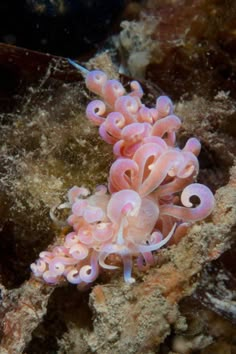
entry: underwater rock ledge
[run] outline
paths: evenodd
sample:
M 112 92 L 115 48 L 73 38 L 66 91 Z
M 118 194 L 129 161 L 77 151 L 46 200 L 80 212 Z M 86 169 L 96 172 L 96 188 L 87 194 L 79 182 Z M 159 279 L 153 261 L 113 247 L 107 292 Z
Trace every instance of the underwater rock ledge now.
M 96 130 L 84 119 L 84 110 L 89 97 L 78 73 L 76 79 L 64 60 L 53 57 L 46 63 L 37 63 L 46 69 L 38 81 L 33 77 L 34 69 L 28 75 L 27 92 L 19 97 L 13 111 L 1 114 L 2 121 L 0 190 L 2 203 L 1 212 L 1 259 L 0 263 L 1 297 L 0 317 L 1 321 L 1 353 L 33 353 L 31 349 L 40 337 L 49 303 L 55 288 L 39 282 L 30 276 L 29 264 L 36 258 L 37 253 L 60 238 L 59 229 L 52 224 L 49 215 L 50 208 L 61 202 L 68 188 L 75 184 L 82 184 L 92 189 L 106 180 L 109 165 L 112 159 L 111 149 L 98 139 Z M 176 333 L 180 333 L 183 338 L 187 330 L 186 319 L 181 311 L 181 301 L 192 296 L 201 280 L 201 273 L 209 263 L 220 257 L 231 245 L 235 236 L 236 212 L 236 164 L 235 157 L 236 145 L 232 130 L 230 128 L 234 111 L 234 101 L 225 94 L 208 101 L 198 96 L 191 100 L 183 100 L 177 103 L 177 109 L 184 118 L 180 139 L 181 144 L 194 134 L 204 142 L 204 153 L 199 159 L 203 166 L 200 180 L 216 190 L 216 207 L 211 217 L 193 227 L 185 238 L 177 245 L 161 250 L 158 254 L 158 264 L 145 275 L 137 275 L 137 282 L 132 287 L 124 284 L 121 273 L 114 277 L 104 273 L 89 294 L 89 304 L 94 316 L 89 313 L 83 315 L 93 322 L 90 327 L 84 319 L 84 325 L 73 317 L 74 312 L 79 315 L 75 306 L 76 302 L 70 302 L 64 312 L 58 315 L 67 329 L 57 343 L 58 352 L 79 353 L 131 353 L 156 352 L 168 336 L 172 338 L 172 350 L 176 344 Z M 60 296 L 64 287 L 58 289 L 59 296 L 54 299 L 60 304 Z M 88 292 L 80 297 L 87 300 Z M 76 335 L 80 338 L 77 344 L 81 346 L 76 347 Z M 66 215 L 57 215 L 62 221 Z M 205 346 L 211 344 L 205 340 Z M 73 292 L 69 287 L 69 294 Z M 214 340 L 218 340 L 217 333 Z

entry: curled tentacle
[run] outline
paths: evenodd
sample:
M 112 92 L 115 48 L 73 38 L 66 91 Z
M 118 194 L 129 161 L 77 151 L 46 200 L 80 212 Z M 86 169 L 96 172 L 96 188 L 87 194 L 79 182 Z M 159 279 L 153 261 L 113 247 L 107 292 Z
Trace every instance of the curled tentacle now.
M 113 235 L 113 225 L 110 223 L 100 223 L 96 225 L 93 231 L 93 236 L 95 240 L 101 243 L 104 242 L 108 241 Z
M 88 255 L 88 250 L 87 246 L 86 246 L 82 244 L 76 243 L 78 244 L 75 244 L 70 248 L 69 253 L 73 258 L 77 260 L 81 260 L 85 259 Z
M 109 270 L 118 269 L 118 267 L 113 265 L 106 264 L 105 262 L 106 258 L 111 254 L 108 252 L 101 252 L 99 255 L 98 261 L 100 266 L 105 269 L 111 269 Z
M 138 191 L 140 190 L 141 186 L 152 172 L 152 166 L 158 159 L 162 154 L 163 153 L 163 149 L 161 145 L 160 144 L 152 143 L 147 143 L 143 145 L 134 153 L 133 160 L 137 163 L 138 167 L 138 173 L 134 174 L 131 176 L 132 188 Z
M 150 136 L 152 128 L 150 124 L 148 123 L 133 123 L 126 126 L 124 127 L 122 131 L 122 139 L 123 139 L 127 141 L 131 144 L 131 143 L 135 143 L 138 141 L 142 141 L 143 138 Z
M 69 202 L 63 203 L 58 206 L 54 206 L 50 211 L 50 215 L 52 219 L 53 220 L 58 224 L 64 225 L 64 222 L 62 222 L 56 217 L 55 212 L 57 209 L 59 210 L 67 208 L 70 209 L 74 202 L 75 203 L 81 197 L 85 197 L 89 195 L 90 194 L 89 190 L 83 187 L 79 187 L 75 186 L 68 191 L 68 198 Z
M 144 93 L 142 88 L 139 82 L 137 81 L 132 81 L 130 84 L 131 89 L 132 91 L 128 94 L 133 97 L 133 96 L 137 96 L 138 98 L 142 98 L 142 97 Z
M 117 139 L 121 139 L 122 128 L 124 127 L 125 123 L 125 119 L 121 113 L 117 112 L 113 112 L 109 114 L 108 114 L 107 118 L 101 125 L 99 129 L 100 134 L 103 139 L 104 140 L 110 144 L 115 144 L 117 141 Z
M 198 160 L 194 154 L 190 152 L 182 152 L 182 154 L 181 154 L 183 158 L 182 164 L 178 164 L 180 165 L 175 167 L 177 168 L 173 168 L 173 170 L 170 170 L 169 173 L 170 176 L 176 176 L 180 178 L 187 178 L 194 175 L 194 177 L 198 174 L 199 168 L 199 164 Z
M 98 100 L 94 100 L 88 104 L 86 111 L 86 115 L 87 117 L 93 124 L 97 125 L 101 125 L 105 120 L 105 118 L 101 116 L 106 112 L 106 107 L 103 101 Z
M 109 133 L 110 134 L 116 138 L 119 139 L 121 138 L 122 129 L 125 125 L 125 119 L 123 115 L 121 113 L 117 112 L 113 112 L 109 114 L 108 115 L 105 123 L 106 129 Z
M 169 115 L 164 118 L 157 120 L 153 126 L 152 131 L 152 135 L 161 137 L 162 138 L 166 141 L 168 145 L 173 146 L 175 143 L 175 132 L 179 129 L 181 125 L 181 121 L 180 120 L 177 116 L 173 115 Z M 165 139 L 164 136 L 166 133 L 167 137 Z
M 93 70 L 87 74 L 85 82 L 88 89 L 93 92 L 99 95 L 99 96 L 103 96 L 103 89 L 107 81 L 107 75 L 102 71 L 97 70 Z
M 105 123 L 104 125 L 105 121 L 104 123 L 100 125 L 99 129 L 99 133 L 102 139 L 109 144 L 114 145 L 116 143 L 117 139 L 110 135 L 106 128 Z
M 190 152 L 194 154 L 196 156 L 198 156 L 200 152 L 201 148 L 201 144 L 198 139 L 194 138 L 190 138 L 186 143 L 182 151 Z
M 53 258 L 49 264 L 49 269 L 50 273 L 52 273 L 57 276 L 59 276 L 63 274 L 65 270 L 65 264 L 61 261 L 56 258 L 54 258 L 54 260 Z
M 31 264 L 30 267 L 32 271 L 35 275 L 35 276 L 39 276 L 37 277 L 44 275 L 42 274 L 46 271 L 47 265 L 46 267 L 46 262 L 44 260 L 40 259 L 37 259 L 35 263 Z
M 102 220 L 104 216 L 104 214 L 103 210 L 99 207 L 89 205 L 88 200 L 79 200 L 72 205 L 72 209 L 73 215 L 79 217 L 83 217 L 86 222 L 88 223 L 92 223 L 97 222 Z
M 52 252 L 44 251 L 42 252 L 40 252 L 39 256 L 41 260 L 42 260 L 47 263 L 51 263 L 50 262 L 54 256 Z
M 84 211 L 88 205 L 88 201 L 85 199 L 78 199 L 78 200 L 74 202 L 71 209 L 72 209 L 72 211 L 73 215 L 81 217 L 82 215 L 83 217 Z
M 105 84 L 103 88 L 103 97 L 105 101 L 109 106 L 113 107 L 117 98 L 123 96 L 125 92 L 125 90 L 123 86 L 119 81 L 115 80 L 108 80 Z
M 158 114 L 158 110 L 155 108 L 150 108 L 149 110 L 153 120 L 153 123 L 157 121 L 159 118 Z
M 153 123 L 153 111 L 150 109 L 144 106 L 142 106 L 139 110 L 137 120 L 142 123 L 143 122 Z
M 62 246 L 57 246 L 53 248 L 52 252 L 53 256 L 57 256 L 61 257 L 60 256 L 64 257 L 67 253 L 68 250 L 67 249 L 64 245 Z
M 181 152 L 177 150 L 172 149 L 166 152 L 165 152 L 148 167 L 150 172 L 147 176 L 143 181 L 139 188 L 139 192 L 143 197 L 149 194 L 153 191 L 161 184 L 168 174 L 174 176 L 180 177 L 185 176 L 187 177 L 194 171 L 195 165 L 192 169 L 190 162 L 193 160 L 189 159 L 189 161 Z M 194 159 L 193 163 L 197 162 Z
M 74 268 L 72 269 L 67 273 L 66 277 L 69 283 L 76 284 L 78 284 L 82 282 L 82 281 L 79 274 L 79 270 L 78 270 Z
M 139 109 L 139 105 L 136 99 L 130 96 L 122 96 L 117 99 L 115 103 L 115 111 L 117 111 L 121 113 L 124 117 L 127 125 L 137 121 L 137 114 Z
M 209 188 L 200 184 L 196 183 L 188 186 L 184 189 L 181 195 L 181 201 L 184 206 L 170 205 L 164 205 L 160 206 L 160 215 L 169 215 L 178 219 L 186 221 L 196 221 L 201 220 L 207 217 L 212 212 L 215 203 L 213 195 Z M 189 199 L 194 196 L 199 198 L 200 202 L 197 207 L 191 208 L 193 205 Z
M 149 136 L 151 132 L 151 126 L 147 123 L 131 123 L 123 128 L 122 133 L 122 139 L 117 142 L 114 146 L 113 151 L 116 156 L 120 156 L 132 158 L 137 149 L 142 145 L 142 142 L 144 138 Z
M 77 260 L 71 257 L 66 257 L 60 256 L 62 257 L 57 256 L 59 257 L 55 257 L 50 261 L 49 266 L 49 270 L 52 271 L 56 271 L 57 266 L 58 268 L 62 265 L 73 265 L 77 263 Z
M 93 229 L 91 225 L 87 225 L 83 227 L 81 227 L 78 231 L 78 235 L 80 242 L 86 245 L 92 245 L 93 241 Z
M 176 226 L 176 224 L 174 224 L 171 230 L 167 236 L 163 239 L 161 241 L 157 241 L 157 243 L 155 243 L 148 245 L 141 245 L 143 244 L 136 245 L 137 248 L 139 252 L 143 253 L 155 251 L 158 249 L 159 249 L 167 243 L 168 243 L 172 236 L 173 236 Z
M 157 98 L 156 105 L 156 110 L 158 111 L 158 115 L 159 119 L 167 116 L 173 113 L 173 104 L 169 97 L 167 96 L 160 96 Z
M 134 280 L 131 275 L 132 271 L 132 251 L 124 245 L 118 245 L 114 244 L 116 245 L 105 245 L 101 253 L 101 258 L 100 263 L 103 268 L 111 269 L 115 269 L 115 266 L 110 266 L 105 263 L 105 259 L 111 254 L 115 254 L 119 255 L 122 259 L 123 263 L 123 267 L 124 279 L 126 283 L 132 283 L 136 280 Z
M 98 185 L 95 190 L 95 195 L 98 196 L 102 196 L 106 195 L 107 191 L 107 187 L 104 185 Z
M 69 216 L 67 220 L 68 225 L 72 226 L 74 230 L 74 231 L 78 231 L 81 226 L 82 228 L 83 222 L 82 218 L 77 216 L 73 214 Z
M 111 167 L 109 177 L 109 189 L 111 193 L 124 189 L 131 189 L 131 175 L 135 176 L 138 172 L 138 166 L 136 162 L 130 159 L 122 158 L 120 158 L 115 161 Z
M 77 199 L 81 197 L 87 197 L 90 193 L 88 189 L 86 188 L 74 186 L 68 192 L 68 197 L 69 201 L 71 204 L 75 202 L 76 200 Z
M 74 232 L 70 232 L 70 233 L 66 235 L 65 240 L 65 244 L 64 242 L 65 247 L 70 247 L 75 244 L 79 241 L 79 239 L 78 235 Z
M 53 257 L 48 264 L 48 268 L 47 270 L 46 266 L 41 276 L 43 276 L 44 280 L 51 283 L 55 283 L 57 281 L 57 277 L 58 277 L 65 274 L 68 266 L 74 266 L 78 261 L 72 258 L 66 257 Z
M 139 141 L 135 143 L 123 140 L 120 140 L 115 143 L 113 148 L 113 152 L 116 157 L 131 158 L 132 158 L 135 153 L 140 146 L 142 145 L 142 141 Z
M 86 265 L 82 266 L 79 272 L 79 275 L 82 281 L 88 283 L 92 282 L 97 278 L 98 274 L 98 256 L 97 252 L 94 251 L 91 257 L 91 261 L 90 265 Z

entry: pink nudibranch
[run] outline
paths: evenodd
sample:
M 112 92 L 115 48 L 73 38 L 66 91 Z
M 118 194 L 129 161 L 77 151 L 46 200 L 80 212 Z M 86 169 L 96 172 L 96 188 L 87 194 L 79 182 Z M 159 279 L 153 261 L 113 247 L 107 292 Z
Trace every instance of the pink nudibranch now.
M 86 74 L 86 87 L 101 98 L 88 103 L 86 114 L 91 123 L 99 127 L 99 133 L 102 139 L 113 146 L 115 160 L 111 166 L 108 179 L 108 186 L 99 186 L 93 195 L 84 187 L 72 187 L 68 193 L 68 203 L 61 204 L 59 208 L 70 208 L 70 214 L 67 221 L 72 230 L 65 236 L 64 243 L 45 252 L 41 252 L 37 261 L 30 266 L 34 274 L 48 283 L 56 284 L 65 279 L 72 284 L 90 284 L 97 278 L 102 269 L 114 270 L 118 268 L 111 260 L 113 255 L 118 255 L 123 263 L 124 280 L 128 283 L 135 282 L 132 276 L 133 262 L 134 258 L 140 271 L 154 265 L 154 252 L 169 242 L 173 236 L 180 237 L 192 222 L 202 220 L 211 214 L 215 203 L 213 194 L 208 187 L 195 182 L 199 169 L 198 156 L 202 146 L 196 138 L 190 138 L 182 150 L 176 146 L 176 135 L 181 125 L 181 120 L 173 114 L 173 104 L 168 96 L 160 96 L 153 107 L 149 108 L 141 100 L 143 93 L 141 85 L 135 80 L 130 83 L 131 92 L 127 92 L 123 85 L 117 80 L 109 80 L 106 74 L 100 70 L 88 71 L 72 61 L 69 62 Z M 197 200 L 197 206 L 192 205 L 192 196 Z

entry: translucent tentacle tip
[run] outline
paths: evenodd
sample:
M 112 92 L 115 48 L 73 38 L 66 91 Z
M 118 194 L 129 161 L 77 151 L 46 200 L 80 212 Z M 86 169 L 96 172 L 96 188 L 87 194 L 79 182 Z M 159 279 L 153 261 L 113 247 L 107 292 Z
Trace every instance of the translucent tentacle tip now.
M 82 66 L 77 63 L 73 60 L 69 58 L 67 58 L 68 63 L 75 67 L 78 71 L 80 71 L 83 76 L 86 76 L 89 72 L 89 70 L 88 70 Z

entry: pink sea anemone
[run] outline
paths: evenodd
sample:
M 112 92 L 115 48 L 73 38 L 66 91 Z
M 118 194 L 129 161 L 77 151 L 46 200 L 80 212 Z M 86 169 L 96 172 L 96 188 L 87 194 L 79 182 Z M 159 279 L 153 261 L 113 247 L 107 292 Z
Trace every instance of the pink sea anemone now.
M 115 254 L 122 258 L 124 269 L 124 278 L 127 283 L 133 283 L 132 270 L 134 258 L 140 270 L 154 264 L 153 253 L 170 241 L 173 235 L 179 235 L 192 222 L 202 220 L 210 214 L 214 207 L 214 198 L 210 190 L 205 186 L 195 182 L 199 167 L 197 156 L 200 151 L 200 143 L 196 138 L 190 138 L 182 150 L 176 146 L 176 133 L 181 125 L 180 119 L 173 114 L 173 104 L 167 96 L 161 96 L 157 99 L 155 107 L 148 108 L 141 101 L 143 91 L 139 83 L 135 81 L 131 82 L 131 91 L 129 94 L 118 80 L 109 80 L 103 71 L 88 72 L 86 79 L 88 89 L 100 96 L 102 100 L 95 100 L 89 103 L 86 112 L 88 119 L 99 127 L 100 136 L 108 143 L 113 145 L 115 160 L 110 169 L 108 180 L 108 188 L 100 185 L 92 196 L 86 188 L 73 187 L 68 194 L 69 202 L 61 206 L 70 208 L 71 212 L 67 222 L 73 230 L 65 237 L 64 244 L 56 247 L 49 251 L 40 253 L 39 258 L 31 267 L 35 276 L 43 278 L 46 282 L 56 284 L 63 278 L 74 284 L 85 284 L 93 282 L 97 277 L 101 269 L 114 269 L 118 267 L 109 263 L 109 256 Z M 192 196 L 198 197 L 197 207 L 192 204 Z

